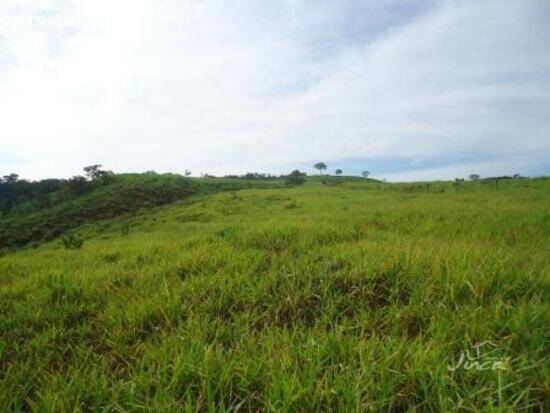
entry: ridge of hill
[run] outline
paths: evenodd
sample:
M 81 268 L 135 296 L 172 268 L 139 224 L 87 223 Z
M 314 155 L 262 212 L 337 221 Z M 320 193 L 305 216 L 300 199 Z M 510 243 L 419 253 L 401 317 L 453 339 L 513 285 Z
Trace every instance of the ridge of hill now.
M 110 176 L 109 180 L 93 182 L 82 180 L 69 181 L 47 180 L 36 183 L 21 183 L 32 196 L 11 202 L 10 209 L 0 216 L 0 250 L 17 248 L 34 243 L 34 245 L 53 239 L 83 224 L 112 218 L 133 213 L 141 209 L 163 205 L 195 195 L 202 195 L 219 191 L 232 190 L 254 187 L 260 188 L 274 186 L 270 183 L 229 179 L 203 179 L 189 178 L 174 174 L 143 173 L 145 174 L 119 174 Z M 33 192 L 34 186 L 42 189 L 38 194 Z M 73 182 L 79 185 L 75 192 Z

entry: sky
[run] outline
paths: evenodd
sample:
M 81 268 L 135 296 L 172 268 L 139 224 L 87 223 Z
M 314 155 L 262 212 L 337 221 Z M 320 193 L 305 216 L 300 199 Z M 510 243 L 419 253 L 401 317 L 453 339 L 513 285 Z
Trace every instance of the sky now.
M 488 176 L 519 173 L 528 176 L 550 174 L 550 0 L 158 0 L 1 0 L 0 5 L 0 176 L 14 172 L 25 178 L 68 177 L 81 173 L 83 166 L 98 163 L 119 173 L 144 171 L 237 174 L 253 171 L 281 174 L 297 168 L 313 173 L 313 164 L 324 160 L 331 172 L 340 167 L 347 175 L 369 170 L 373 177 L 402 181 L 463 178 L 472 173 Z

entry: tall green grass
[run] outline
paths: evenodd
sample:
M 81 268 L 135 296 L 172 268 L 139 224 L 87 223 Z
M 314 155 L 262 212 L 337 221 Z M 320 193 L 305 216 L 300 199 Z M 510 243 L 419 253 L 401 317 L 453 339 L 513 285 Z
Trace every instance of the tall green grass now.
M 457 186 L 447 183 L 400 185 L 354 181 L 333 186 L 313 181 L 300 188 L 245 190 L 198 197 L 134 216 L 80 227 L 85 242 L 80 250 L 68 250 L 59 241 L 0 257 L 0 411 L 72 412 L 319 411 L 485 411 L 489 412 L 546 411 L 550 387 L 548 355 L 550 256 L 550 180 L 502 182 L 497 189 L 491 182 Z M 492 341 L 480 360 L 504 360 L 504 369 L 450 369 L 463 352 L 484 341 Z

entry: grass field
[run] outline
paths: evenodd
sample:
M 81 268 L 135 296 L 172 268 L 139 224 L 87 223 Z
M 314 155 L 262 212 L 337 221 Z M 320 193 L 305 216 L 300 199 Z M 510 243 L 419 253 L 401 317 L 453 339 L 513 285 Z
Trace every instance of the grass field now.
M 77 230 L 85 241 L 81 249 L 65 249 L 59 239 L 0 257 L 0 411 L 73 412 L 279 411 L 284 412 L 341 411 L 485 411 L 489 412 L 544 411 L 550 406 L 549 328 L 550 234 L 550 179 L 521 180 L 493 183 L 384 184 L 356 180 L 336 185 L 324 185 L 317 179 L 295 188 L 251 189 L 198 195 L 133 215 L 84 225 Z

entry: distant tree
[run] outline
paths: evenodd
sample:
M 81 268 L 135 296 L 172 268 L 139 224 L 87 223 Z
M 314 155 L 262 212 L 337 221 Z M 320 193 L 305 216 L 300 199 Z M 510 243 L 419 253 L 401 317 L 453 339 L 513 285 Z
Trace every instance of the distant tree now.
M 285 181 L 287 185 L 301 185 L 305 183 L 305 181 L 306 173 L 300 172 L 299 170 L 295 170 L 285 177 Z
M 478 181 L 480 179 L 480 175 L 476 174 L 470 174 L 469 177 L 470 180 L 473 181 Z
M 327 165 L 323 162 L 319 162 L 314 165 L 315 168 L 319 170 L 321 175 L 322 175 L 323 170 L 325 170 L 327 169 Z
M 111 183 L 115 180 L 115 174 L 111 171 L 102 171 L 100 175 L 99 180 L 105 185 L 107 185 Z
M 103 166 L 99 164 L 95 164 L 93 165 L 87 166 L 83 168 L 85 174 L 88 179 L 93 180 L 98 178 L 102 175 L 103 171 L 100 168 Z
M 87 192 L 89 183 L 84 176 L 74 176 L 68 180 L 67 183 L 68 187 L 70 191 L 73 195 L 81 195 Z
M 340 175 L 344 172 L 340 169 L 337 169 L 335 172 L 336 175 Z
M 113 181 L 115 176 L 113 172 L 105 170 L 100 169 L 103 165 L 96 164 L 89 166 L 83 168 L 87 178 L 92 181 L 99 181 L 106 185 Z
M 370 172 L 366 170 L 362 172 L 362 175 L 365 179 L 366 177 L 367 179 L 370 174 Z
M 1 180 L 1 182 L 10 185 L 12 185 L 18 182 L 19 180 L 19 175 L 12 173 L 12 174 L 4 176 Z
M 13 173 L 2 178 L 0 178 L 0 211 L 2 215 L 8 213 L 14 207 L 18 200 L 18 193 L 19 191 L 17 187 L 18 179 L 18 175 Z
M 185 173 L 185 177 L 186 175 L 187 177 L 191 175 L 192 173 L 191 171 L 186 169 L 184 173 Z

